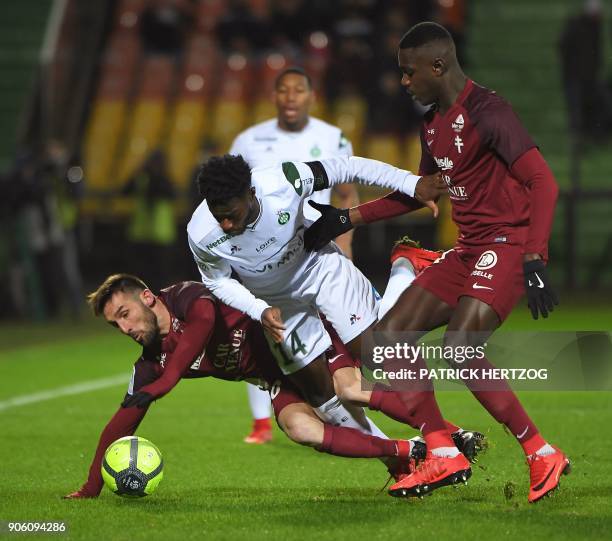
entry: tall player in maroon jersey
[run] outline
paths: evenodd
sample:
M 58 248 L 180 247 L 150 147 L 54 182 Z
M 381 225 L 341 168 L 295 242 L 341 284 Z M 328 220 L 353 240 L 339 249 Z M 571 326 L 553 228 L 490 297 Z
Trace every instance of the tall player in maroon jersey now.
M 536 146 L 507 102 L 494 92 L 476 84 L 465 76 L 457 60 L 453 40 L 442 26 L 428 22 L 416 25 L 404 35 L 399 45 L 398 62 L 403 74 L 401 83 L 409 94 L 424 105 L 431 105 L 421 129 L 422 155 L 419 174 L 442 173 L 452 205 L 454 220 L 460 231 L 458 243 L 418 276 L 375 328 L 379 331 L 408 331 L 415 337 L 448 323 L 445 345 L 478 345 L 504 321 L 526 290 L 533 318 L 546 317 L 558 301 L 547 276 L 548 242 L 558 190 L 552 174 Z M 478 385 L 467 383 L 474 395 L 496 420 L 508 428 L 524 449 L 530 469 L 530 502 L 535 502 L 557 487 L 561 473 L 569 473 L 569 462 L 564 453 L 546 442 L 506 382 L 486 382 L 486 391 L 481 380 Z M 398 192 L 349 210 L 317 207 L 323 214 L 307 241 L 308 246 L 316 248 L 350 227 L 399 215 L 415 208 L 415 202 Z M 455 450 L 449 447 L 449 452 L 429 456 L 418 470 L 390 488 L 395 495 L 413 495 L 446 484 L 463 465 Z M 489 361 L 485 358 L 470 363 L 469 368 L 491 368 Z
M 417 440 L 392 440 L 371 435 L 372 424 L 365 433 L 353 428 L 324 424 L 283 375 L 269 350 L 261 326 L 242 313 L 217 301 L 201 283 L 181 282 L 161 291 L 156 297 L 138 277 L 120 274 L 111 276 L 88 298 L 96 315 L 103 315 L 108 322 L 143 346 L 142 354 L 135 364 L 130 386 L 121 406 L 102 432 L 87 480 L 80 490 L 66 496 L 72 498 L 98 497 L 103 485 L 100 469 L 105 450 L 115 439 L 133 434 L 144 417 L 151 402 L 166 394 L 183 378 L 213 377 L 228 380 L 264 380 L 270 388 L 272 403 L 279 425 L 292 440 L 338 456 L 369 458 L 378 457 L 386 464 L 391 474 L 397 479 L 406 474 L 412 458 L 424 457 L 424 444 Z M 342 343 L 337 339 L 330 370 L 354 369 L 354 361 Z M 469 436 L 476 433 L 462 431 L 456 434 L 457 443 L 469 457 L 479 451 Z

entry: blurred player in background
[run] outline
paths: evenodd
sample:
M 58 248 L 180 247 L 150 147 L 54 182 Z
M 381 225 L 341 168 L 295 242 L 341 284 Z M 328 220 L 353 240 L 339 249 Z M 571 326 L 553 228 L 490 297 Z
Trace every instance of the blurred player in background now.
M 547 274 L 548 244 L 558 189 L 552 173 L 536 146 L 506 100 L 466 78 L 458 62 L 452 38 L 443 26 L 428 22 L 415 25 L 400 41 L 398 56 L 399 66 L 403 73 L 401 83 L 412 98 L 431 107 L 425 117 L 421 132 L 422 154 L 419 173 L 426 175 L 442 170 L 453 209 L 453 219 L 461 232 L 456 246 L 422 271 L 380 321 L 375 330 L 386 332 L 409 332 L 415 342 L 428 331 L 446 324 L 445 346 L 479 346 L 502 323 L 525 292 L 534 319 L 548 314 L 558 302 Z M 529 502 L 535 502 L 556 488 L 561 474 L 569 472 L 569 461 L 564 453 L 544 440 L 506 381 L 465 382 L 477 399 L 497 421 L 505 425 L 523 448 L 530 468 Z M 306 235 L 307 245 L 317 248 L 352 226 L 392 217 L 413 209 L 414 200 L 398 192 L 348 211 L 326 208 L 320 221 Z M 444 485 L 455 470 L 464 468 L 448 437 L 441 453 L 435 448 L 419 469 L 390 488 L 395 495 L 416 495 Z M 494 368 L 486 358 L 471 361 L 469 368 L 485 370 Z M 416 408 L 425 393 L 415 393 L 411 405 Z
M 293 441 L 333 455 L 358 458 L 379 458 L 387 467 L 390 474 L 397 479 L 408 473 L 415 460 L 425 457 L 426 449 L 421 439 L 405 440 L 390 440 L 370 422 L 359 430 L 342 426 L 324 425 L 281 372 L 270 352 L 260 325 L 245 315 L 217 301 L 202 284 L 194 282 L 180 282 L 162 290 L 159 295 L 153 294 L 139 278 L 125 273 L 109 276 L 88 298 L 94 313 L 144 347 L 135 365 L 128 390 L 120 407 L 103 430 L 85 483 L 79 490 L 66 496 L 70 499 L 97 497 L 102 488 L 101 464 L 105 450 L 114 440 L 134 433 L 145 416 L 151 403 L 170 392 L 182 378 L 211 377 L 228 380 L 260 380 L 268 387 L 279 426 Z M 481 434 L 463 431 L 450 423 L 455 431 L 458 445 L 473 459 L 480 449 L 476 442 Z M 330 370 L 354 366 L 353 359 L 336 337 Z
M 233 143 L 229 153 L 233 155 L 241 155 L 247 162 L 251 168 L 288 161 L 304 161 L 327 158 L 335 156 L 352 156 L 352 145 L 343 135 L 340 129 L 314 117 L 308 116 L 315 97 L 310 76 L 299 67 L 291 67 L 282 71 L 277 77 L 273 96 L 277 112 L 277 117 L 254 125 L 237 136 Z M 270 401 L 269 394 L 253 385 L 247 384 L 249 401 L 253 422 L 252 432 L 243 440 L 247 443 L 263 444 L 271 440 Z M 334 196 L 342 207 L 356 206 L 359 202 L 357 191 L 353 184 L 343 184 L 333 187 Z M 335 241 L 347 257 L 352 258 L 352 231 L 339 236 Z M 320 203 L 330 204 L 332 188 L 315 193 L 309 198 Z M 321 215 L 307 204 L 304 209 L 305 218 L 314 221 Z

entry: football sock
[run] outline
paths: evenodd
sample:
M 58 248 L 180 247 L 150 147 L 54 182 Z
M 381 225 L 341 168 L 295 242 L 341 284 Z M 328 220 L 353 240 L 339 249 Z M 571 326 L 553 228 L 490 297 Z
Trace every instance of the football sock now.
M 337 396 L 335 394 L 330 400 L 314 409 L 316 413 L 323 422 L 330 425 L 348 427 L 363 431 L 367 430 L 368 428 L 359 423 L 345 407 Z
M 526 441 L 520 444 L 522 447 L 526 456 L 529 456 L 535 454 L 539 454 L 543 456 L 550 454 L 549 449 L 554 453 L 555 449 L 546 442 L 538 432 L 533 437 Z
M 253 429 L 254 431 L 265 430 L 271 430 L 272 428 L 271 421 L 269 417 L 268 418 L 256 419 L 254 419 L 253 424 Z
M 445 424 L 446 424 L 448 430 L 451 434 L 456 432 L 463 433 L 464 431 L 463 429 L 451 422 L 447 420 L 445 420 Z
M 515 437 L 527 455 L 533 454 L 547 442 L 540 436 L 537 428 L 508 384 L 506 380 L 475 381 L 467 380 L 466 384 L 480 403 L 493 417 L 498 422 L 504 424 Z M 495 367 L 484 357 L 480 359 L 473 359 L 468 367 L 479 369 L 491 369 Z M 488 390 L 481 390 L 485 386 Z
M 556 449 L 547 443 L 541 447 L 541 448 L 536 451 L 536 454 L 541 456 L 545 456 L 556 453 Z
M 399 442 L 395 440 L 384 439 L 365 434 L 356 429 L 352 428 L 333 426 L 326 424 L 324 427 L 324 435 L 322 444 L 317 449 L 320 451 L 339 456 L 357 458 L 394 457 L 402 454 L 406 459 L 410 452 L 410 442 L 406 441 Z
M 414 269 L 410 261 L 405 258 L 400 257 L 392 264 L 390 276 L 384 294 L 379 304 L 378 319 L 382 319 L 389 309 L 395 305 L 397 300 L 404 290 L 411 284 L 415 277 Z
M 271 402 L 269 392 L 261 390 L 258 386 L 247 383 L 247 392 L 249 404 L 253 420 L 254 419 L 270 418 L 271 406 Z
M 453 458 L 460 453 L 456 446 L 451 447 L 441 447 L 435 448 L 431 450 L 431 454 L 438 457 L 444 457 Z
M 370 418 L 366 416 L 369 426 L 369 430 L 367 429 L 361 429 L 364 433 L 368 433 L 371 435 L 381 438 L 385 439 L 389 439 L 387 435 L 383 432 L 379 428 Z

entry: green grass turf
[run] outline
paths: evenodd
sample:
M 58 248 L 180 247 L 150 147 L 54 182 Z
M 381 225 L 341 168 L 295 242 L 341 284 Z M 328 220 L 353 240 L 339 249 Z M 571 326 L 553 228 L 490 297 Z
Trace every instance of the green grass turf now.
M 612 393 L 522 393 L 521 398 L 543 433 L 570 455 L 574 469 L 555 496 L 536 505 L 527 505 L 528 473 L 519 447 L 466 392 L 438 393 L 444 415 L 460 424 L 487 432 L 492 448 L 474 468 L 474 474 L 467 487 L 441 489 L 425 500 L 396 500 L 379 491 L 387 478 L 383 466 L 375 460 L 351 460 L 327 456 L 289 442 L 277 429 L 273 444 L 254 448 L 241 442 L 250 425 L 244 385 L 203 380 L 183 382 L 167 397 L 155 404 L 137 432 L 160 446 L 166 461 L 165 478 L 156 494 L 141 500 L 125 500 L 105 490 L 96 501 L 63 501 L 59 497 L 78 488 L 85 479 L 99 433 L 116 408 L 126 387 L 119 386 L 0 411 L 0 520 L 66 521 L 69 531 L 63 538 L 80 539 L 357 539 L 456 538 L 591 539 L 608 538 L 612 523 L 612 430 Z M 83 381 L 126 373 L 126 381 L 138 348 L 97 320 L 78 325 L 56 324 L 49 326 L 4 326 L 0 331 L 0 400 Z M 605 329 L 612 315 L 606 306 L 567 302 L 551 319 L 536 324 L 549 329 Z M 398 424 L 378 414 L 371 416 L 391 436 L 413 435 Z M 508 329 L 533 328 L 523 306 L 508 321 Z

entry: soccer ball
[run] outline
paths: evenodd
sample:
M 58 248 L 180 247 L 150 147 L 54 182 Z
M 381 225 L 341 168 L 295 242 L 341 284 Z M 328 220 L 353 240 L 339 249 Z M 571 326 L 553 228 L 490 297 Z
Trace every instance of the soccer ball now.
M 107 487 L 118 495 L 130 497 L 143 497 L 153 493 L 163 478 L 163 461 L 161 453 L 155 445 L 146 439 L 135 436 L 126 436 L 115 441 L 106 450 L 102 464 L 101 473 Z

